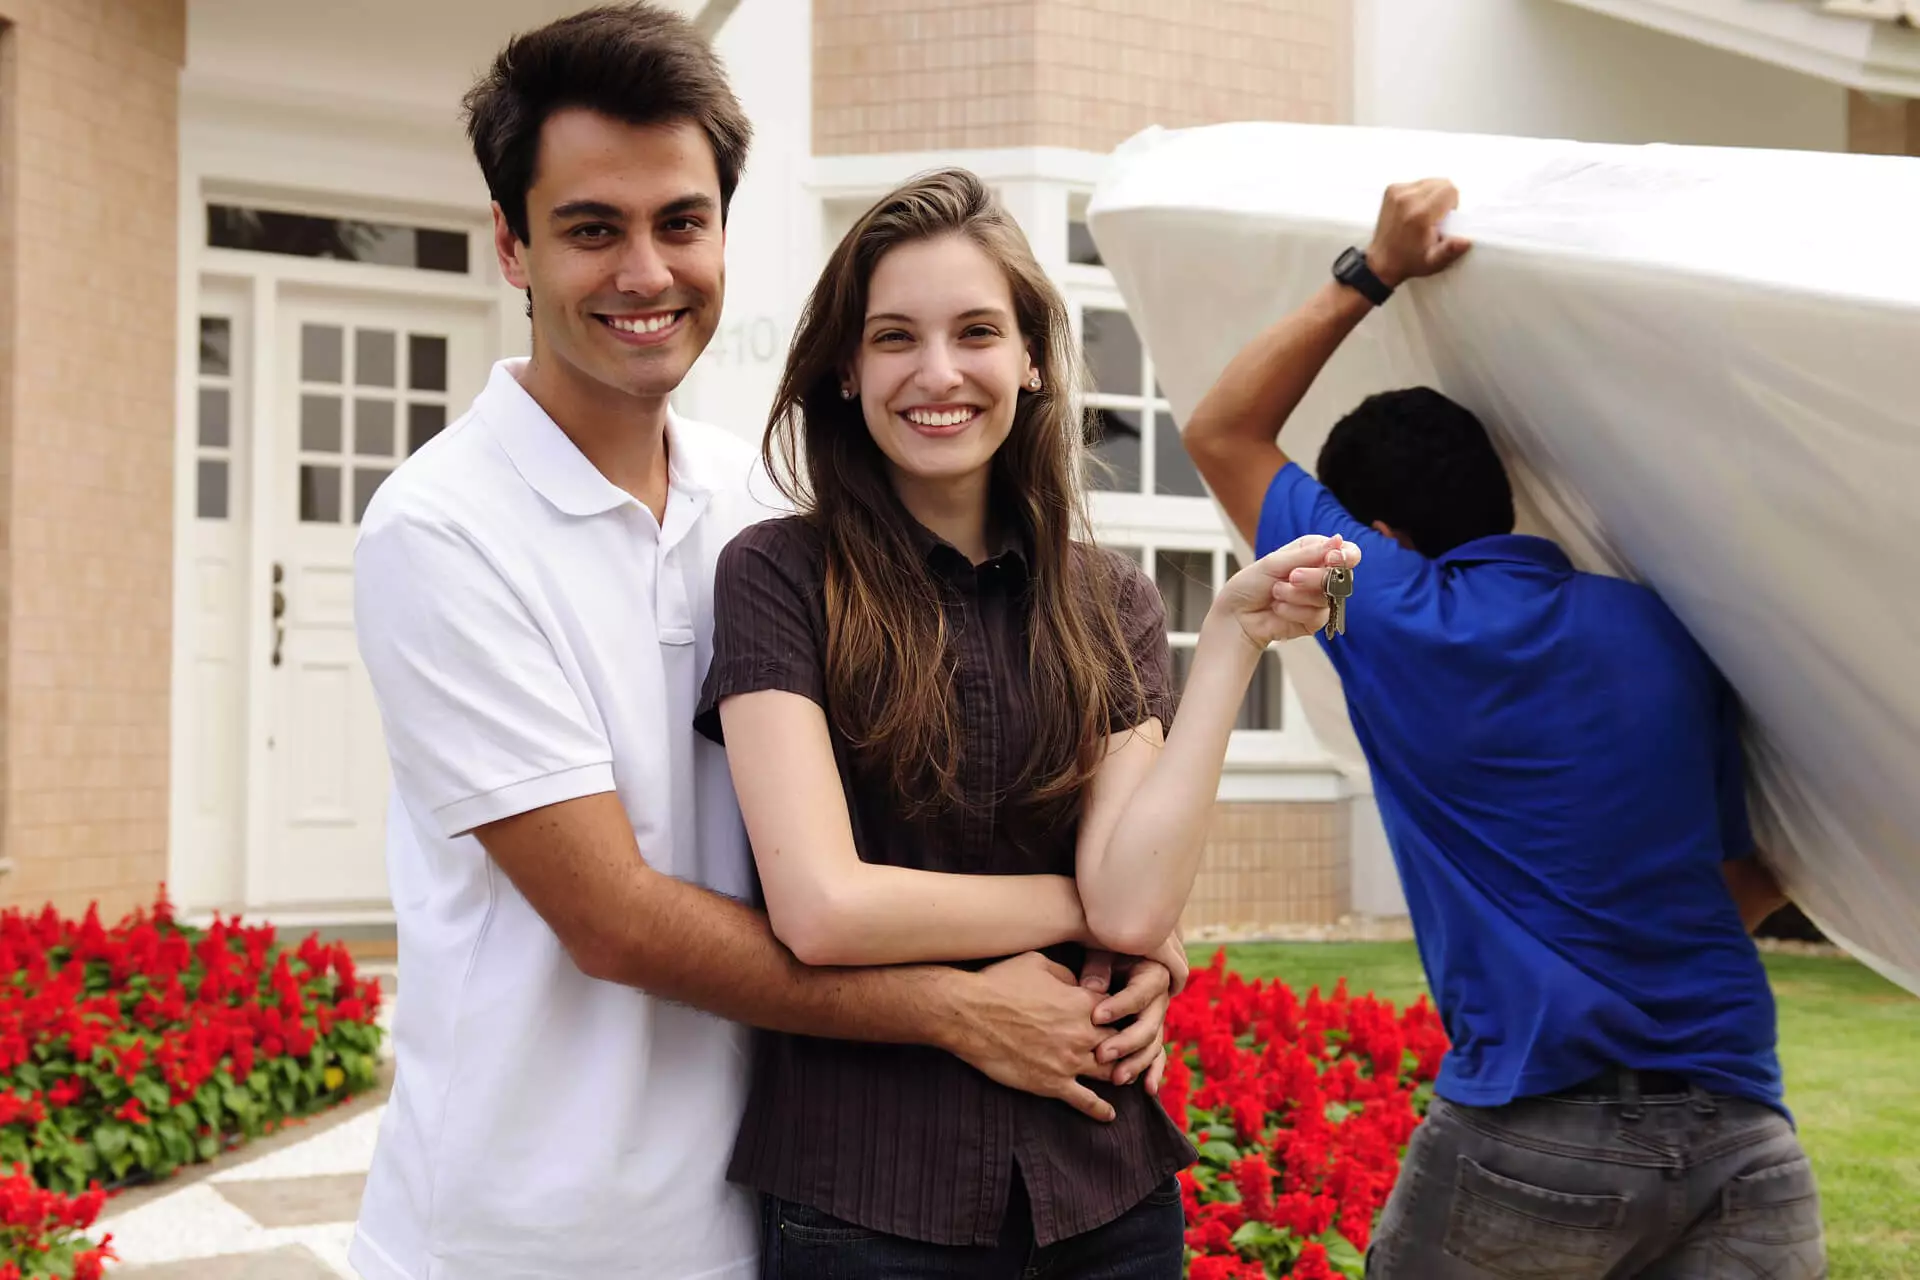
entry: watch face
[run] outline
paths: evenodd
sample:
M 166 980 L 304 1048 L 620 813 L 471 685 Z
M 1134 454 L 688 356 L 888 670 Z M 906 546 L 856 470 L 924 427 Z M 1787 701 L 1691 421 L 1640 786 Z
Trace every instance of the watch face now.
M 1335 265 L 1335 272 L 1345 275 L 1364 263 L 1364 258 L 1358 249 L 1348 247 L 1338 258 Z

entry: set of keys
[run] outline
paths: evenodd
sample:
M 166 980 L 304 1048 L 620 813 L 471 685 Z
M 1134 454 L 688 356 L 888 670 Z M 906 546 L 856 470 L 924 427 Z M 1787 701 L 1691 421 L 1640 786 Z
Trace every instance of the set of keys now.
M 1327 569 L 1325 580 L 1325 591 L 1328 602 L 1329 616 L 1323 633 L 1329 640 L 1344 633 L 1346 623 L 1345 616 L 1347 599 L 1353 592 L 1353 569 L 1344 566 Z

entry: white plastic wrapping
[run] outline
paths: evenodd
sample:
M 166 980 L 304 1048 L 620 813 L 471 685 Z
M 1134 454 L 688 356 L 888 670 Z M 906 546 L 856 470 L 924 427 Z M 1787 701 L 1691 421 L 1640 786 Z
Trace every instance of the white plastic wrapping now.
M 1555 536 L 1581 568 L 1635 577 L 1655 587 L 1726 673 L 1748 708 L 1752 807 L 1757 836 L 1798 903 L 1838 942 L 1905 987 L 1920 993 L 1920 159 L 1612 145 L 1256 123 L 1141 135 L 1120 149 L 1090 206 L 1089 221 L 1182 422 L 1239 346 L 1319 288 L 1342 247 L 1366 244 L 1386 184 L 1436 175 L 1454 180 L 1463 199 L 1448 228 L 1476 241 L 1473 253 L 1445 277 L 1413 283 L 1347 341 L 1281 438 L 1290 455 L 1311 467 L 1330 424 L 1371 391 L 1420 384 L 1439 388 L 1485 420 L 1514 473 L 1523 530 Z M 1317 736 L 1338 758 L 1360 762 L 1332 669 L 1311 642 L 1293 642 L 1284 654 Z

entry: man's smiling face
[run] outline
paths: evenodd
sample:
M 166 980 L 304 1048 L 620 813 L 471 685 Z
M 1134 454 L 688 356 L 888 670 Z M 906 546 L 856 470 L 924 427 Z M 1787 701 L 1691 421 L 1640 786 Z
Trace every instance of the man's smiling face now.
M 519 243 L 496 211 L 496 245 L 509 283 L 531 291 L 536 359 L 589 396 L 599 387 L 643 399 L 663 399 L 680 384 L 715 332 L 724 296 L 724 239 L 719 178 L 711 146 L 699 127 L 687 121 L 637 127 L 580 107 L 554 113 L 543 125 L 532 184 L 527 193 L 528 243 Z

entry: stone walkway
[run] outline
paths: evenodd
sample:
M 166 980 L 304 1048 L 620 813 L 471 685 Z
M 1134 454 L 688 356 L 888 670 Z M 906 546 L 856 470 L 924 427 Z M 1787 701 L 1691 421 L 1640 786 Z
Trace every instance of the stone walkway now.
M 119 1262 L 107 1271 L 112 1280 L 356 1280 L 346 1258 L 384 1106 L 384 1091 L 235 1152 L 210 1165 L 184 1170 L 173 1180 L 111 1200 L 92 1234 L 111 1233 Z M 379 976 L 389 997 L 383 1004 L 382 1021 L 391 1017 L 392 973 L 363 965 L 369 976 Z

